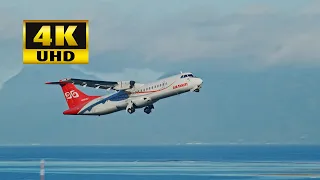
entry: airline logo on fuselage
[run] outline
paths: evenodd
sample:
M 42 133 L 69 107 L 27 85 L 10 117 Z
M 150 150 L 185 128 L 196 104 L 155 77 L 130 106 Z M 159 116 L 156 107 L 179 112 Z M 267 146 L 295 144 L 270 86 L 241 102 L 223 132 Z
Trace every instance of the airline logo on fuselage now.
M 188 83 L 184 83 L 182 84 L 181 84 L 173 86 L 173 89 L 180 88 L 188 85 Z

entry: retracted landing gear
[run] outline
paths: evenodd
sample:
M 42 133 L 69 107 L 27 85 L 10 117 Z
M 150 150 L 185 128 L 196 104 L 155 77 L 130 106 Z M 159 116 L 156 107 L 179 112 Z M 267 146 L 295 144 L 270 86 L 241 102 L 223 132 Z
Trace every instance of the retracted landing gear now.
M 150 106 L 146 106 L 144 109 L 144 111 L 146 114 L 150 114 L 152 111 L 153 108 L 154 110 L 154 106 L 152 105 L 148 105 Z

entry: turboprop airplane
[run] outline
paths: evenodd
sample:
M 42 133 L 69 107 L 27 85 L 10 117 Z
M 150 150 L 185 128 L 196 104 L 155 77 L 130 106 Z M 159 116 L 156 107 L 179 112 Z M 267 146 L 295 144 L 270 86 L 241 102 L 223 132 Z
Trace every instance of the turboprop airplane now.
M 134 113 L 136 109 L 144 108 L 144 113 L 150 114 L 156 102 L 162 99 L 183 93 L 190 92 L 199 92 L 202 86 L 203 80 L 195 76 L 191 73 L 183 73 L 158 80 L 154 82 L 144 84 L 133 81 L 118 81 L 120 82 L 79 79 L 69 78 L 63 79 L 57 82 L 48 82 L 45 84 L 53 84 L 60 85 L 61 87 L 68 105 L 69 109 L 63 112 L 64 115 L 104 115 L 123 110 L 125 110 L 130 114 Z M 96 96 L 87 95 L 75 87 L 76 84 L 85 87 L 90 87 L 98 89 L 114 90 L 116 92 L 110 95 Z

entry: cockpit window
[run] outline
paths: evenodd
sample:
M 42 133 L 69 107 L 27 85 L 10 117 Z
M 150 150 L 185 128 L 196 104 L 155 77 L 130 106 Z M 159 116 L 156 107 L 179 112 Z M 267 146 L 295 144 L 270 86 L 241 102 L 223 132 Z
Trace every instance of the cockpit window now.
M 194 74 L 185 74 L 187 75 L 183 75 L 179 78 L 193 77 L 196 77 L 192 75 Z

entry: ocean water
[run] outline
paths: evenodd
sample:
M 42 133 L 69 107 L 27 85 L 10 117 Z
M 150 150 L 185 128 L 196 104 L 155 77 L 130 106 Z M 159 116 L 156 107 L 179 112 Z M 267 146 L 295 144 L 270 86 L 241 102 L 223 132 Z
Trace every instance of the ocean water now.
M 48 147 L 35 146 L 25 147 L 0 147 L 0 180 L 35 180 L 40 179 L 40 160 L 45 159 L 45 180 L 52 180 L 134 180 L 211 180 L 226 179 L 257 180 L 261 179 L 265 180 L 272 179 L 320 179 L 320 146 L 300 146 L 296 145 L 286 146 L 273 145 L 257 146 L 216 146 L 191 145 L 187 146 L 90 146 Z

